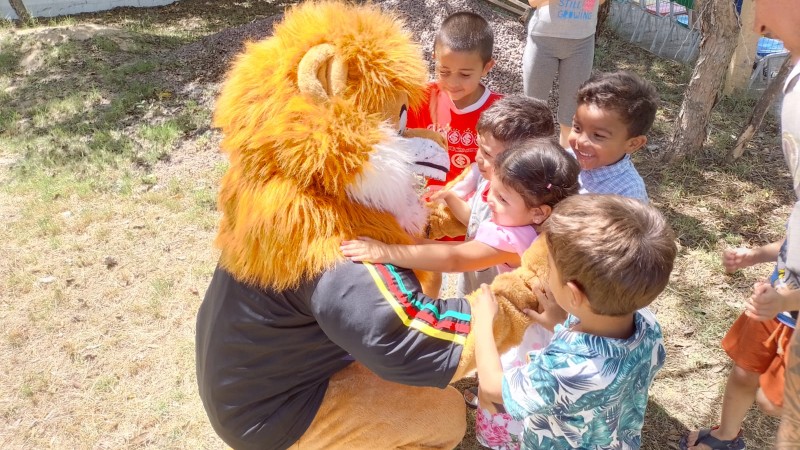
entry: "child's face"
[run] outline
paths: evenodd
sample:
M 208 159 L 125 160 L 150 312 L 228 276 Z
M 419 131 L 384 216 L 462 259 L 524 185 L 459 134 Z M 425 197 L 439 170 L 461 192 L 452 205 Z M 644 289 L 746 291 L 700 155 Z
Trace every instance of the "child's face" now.
M 478 134 L 477 141 L 479 148 L 475 158 L 478 169 L 484 179 L 491 179 L 493 174 L 493 165 L 496 157 L 506 149 L 505 143 L 494 138 L 493 134 L 485 133 L 483 134 Z
M 573 150 L 583 170 L 593 169 L 614 164 L 623 158 L 625 154 L 633 153 L 644 145 L 648 139 L 644 136 L 629 137 L 627 125 L 616 111 L 602 109 L 593 104 L 580 104 L 577 108 L 573 121 L 573 126 L 568 138 L 570 146 Z
M 466 52 L 454 51 L 445 46 L 440 46 L 435 49 L 435 60 L 436 80 L 439 88 L 446 92 L 455 105 L 460 108 L 467 106 L 477 101 L 482 92 L 478 90 L 481 78 L 488 74 L 494 63 L 493 59 L 484 64 L 478 51 Z
M 755 11 L 754 30 L 758 33 L 773 38 L 782 40 L 785 46 L 792 54 L 795 59 L 800 55 L 800 28 L 800 9 L 796 0 L 756 0 L 755 5 Z
M 501 183 L 498 177 L 492 176 L 487 202 L 491 211 L 491 219 L 495 224 L 509 227 L 531 225 L 535 223 L 537 208 L 528 208 L 524 200 L 520 194 Z

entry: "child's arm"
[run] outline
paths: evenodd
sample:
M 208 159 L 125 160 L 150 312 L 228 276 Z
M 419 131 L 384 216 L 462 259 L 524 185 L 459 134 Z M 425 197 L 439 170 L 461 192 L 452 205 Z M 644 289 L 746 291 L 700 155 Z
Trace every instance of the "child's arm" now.
M 406 268 L 442 272 L 463 272 L 481 270 L 504 263 L 514 266 L 520 266 L 520 258 L 519 254 L 502 251 L 477 241 L 470 241 L 451 245 L 438 243 L 421 245 L 390 245 L 371 239 L 363 237 L 353 241 L 344 241 L 340 247 L 343 254 L 354 261 L 366 261 L 378 263 L 387 263 Z
M 468 225 L 471 212 L 471 208 L 468 202 L 458 196 L 457 192 L 450 190 L 442 190 L 431 196 L 431 201 L 435 201 L 440 200 L 444 201 L 456 219 L 465 226 Z
M 475 193 L 478 185 L 482 179 L 480 172 L 477 167 L 477 163 L 473 163 L 466 167 L 458 177 L 445 187 L 445 190 L 450 190 L 456 193 L 457 196 L 463 199 L 467 199 L 471 194 Z
M 491 290 L 486 284 L 481 284 L 481 290 L 472 309 L 474 321 L 473 323 L 475 336 L 475 355 L 481 392 L 485 398 L 493 403 L 502 404 L 502 386 L 503 372 L 499 354 L 494 341 L 493 330 L 493 324 L 498 308 L 497 302 Z
M 739 269 L 751 266 L 756 264 L 768 262 L 774 262 L 777 258 L 779 252 L 784 240 L 780 240 L 775 242 L 751 249 L 747 248 L 724 249 L 722 256 L 723 265 L 727 273 L 732 273 Z

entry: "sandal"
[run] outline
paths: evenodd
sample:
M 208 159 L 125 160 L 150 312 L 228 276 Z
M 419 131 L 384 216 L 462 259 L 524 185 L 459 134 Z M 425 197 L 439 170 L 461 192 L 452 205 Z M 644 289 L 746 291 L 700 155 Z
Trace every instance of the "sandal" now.
M 472 387 L 463 390 L 462 392 L 464 399 L 467 406 L 474 409 L 478 406 L 478 387 Z
M 709 447 L 713 450 L 745 450 L 746 448 L 741 429 L 735 438 L 731 440 L 721 440 L 715 437 L 710 434 L 712 430 L 716 430 L 720 426 L 716 426 L 711 428 L 704 428 L 699 430 L 697 440 L 692 446 L 703 444 Z M 688 443 L 688 434 L 682 437 L 679 443 L 679 448 L 682 450 L 687 450 L 690 445 Z

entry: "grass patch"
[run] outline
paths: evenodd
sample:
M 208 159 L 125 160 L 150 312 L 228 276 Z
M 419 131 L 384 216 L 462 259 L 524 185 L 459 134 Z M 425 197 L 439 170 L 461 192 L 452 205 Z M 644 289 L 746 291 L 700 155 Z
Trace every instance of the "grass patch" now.
M 179 136 L 181 134 L 181 130 L 176 121 L 169 121 L 155 125 L 145 125 L 140 128 L 140 136 L 144 139 L 150 142 L 153 146 L 165 148 L 171 146 Z
M 0 41 L 1 46 L 0 47 L 0 73 L 6 74 L 15 71 L 18 67 L 23 55 L 21 51 L 8 43 L 9 40 L 7 38 Z
M 113 40 L 103 36 L 93 37 L 93 46 L 98 50 L 102 52 L 110 53 L 119 50 L 119 45 Z
M 174 120 L 162 124 L 138 126 L 138 118 L 176 105 L 161 102 L 157 93 L 169 90 L 158 76 L 151 76 L 160 68 L 159 53 L 142 54 L 141 49 L 156 43 L 152 37 L 121 34 L 99 35 L 87 40 L 71 39 L 52 45 L 36 43 L 36 34 L 20 34 L 7 48 L 23 49 L 0 54 L 4 66 L 13 66 L 18 75 L 3 81 L 15 94 L 0 96 L 0 145 L 22 149 L 23 158 L 17 174 L 35 177 L 42 173 L 63 171 L 91 175 L 106 168 L 129 164 L 142 157 L 148 164 L 168 157 L 170 144 L 177 138 L 179 127 Z M 18 66 L 24 57 L 29 65 L 23 77 Z M 118 42 L 128 42 L 124 47 Z
M 157 62 L 146 60 L 141 60 L 126 65 L 120 68 L 117 73 L 122 76 L 137 74 L 144 74 L 149 73 L 156 69 L 158 66 Z

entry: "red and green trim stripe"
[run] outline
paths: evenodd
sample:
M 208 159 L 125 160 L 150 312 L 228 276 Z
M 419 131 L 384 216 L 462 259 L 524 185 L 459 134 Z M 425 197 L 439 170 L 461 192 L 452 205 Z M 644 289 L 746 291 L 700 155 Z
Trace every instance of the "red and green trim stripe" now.
M 433 303 L 423 303 L 406 285 L 402 277 L 392 265 L 375 265 L 368 263 L 364 263 L 372 277 L 378 289 L 405 325 L 430 336 L 463 345 L 470 330 L 471 315 L 458 311 L 439 311 L 437 306 Z

